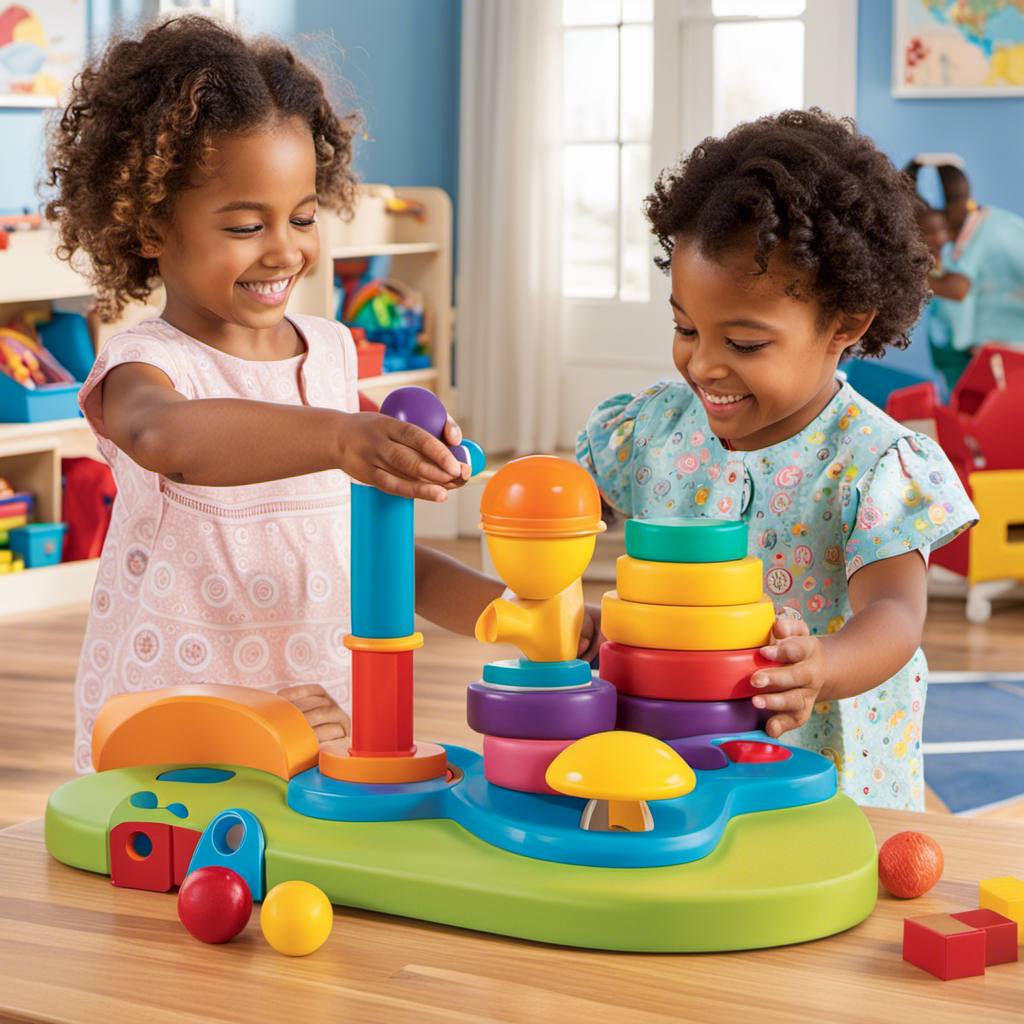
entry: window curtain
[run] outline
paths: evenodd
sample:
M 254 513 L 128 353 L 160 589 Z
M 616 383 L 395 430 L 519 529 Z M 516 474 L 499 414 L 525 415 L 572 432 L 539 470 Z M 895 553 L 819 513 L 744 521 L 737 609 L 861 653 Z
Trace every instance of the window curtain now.
M 464 0 L 462 20 L 458 261 L 456 285 L 457 378 L 460 420 L 466 432 L 491 452 L 553 452 L 557 435 L 562 311 L 561 288 L 561 97 L 562 91 L 561 0 L 532 0 L 528 3 L 499 0 Z

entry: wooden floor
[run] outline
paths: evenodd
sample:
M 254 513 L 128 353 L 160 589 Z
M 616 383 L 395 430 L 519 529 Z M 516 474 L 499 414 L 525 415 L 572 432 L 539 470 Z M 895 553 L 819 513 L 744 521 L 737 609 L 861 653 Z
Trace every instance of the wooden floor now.
M 87 613 L 83 606 L 0 621 L 0 828 L 42 815 L 49 792 L 72 775 L 72 742 L 74 722 L 73 683 Z M 513 648 L 484 647 L 471 638 L 453 636 L 421 621 L 426 644 L 416 657 L 416 739 L 451 742 L 479 750 L 481 739 L 465 723 L 465 687 L 478 678 L 482 662 L 519 655 Z M 965 621 L 963 601 L 932 600 L 923 645 L 932 670 L 1021 671 L 1024 661 L 1024 605 L 999 605 L 989 622 L 978 626 Z M 479 544 L 468 541 L 437 542 L 437 546 L 479 567 Z M 1024 800 L 988 811 L 982 816 L 1024 821 Z M 587 583 L 587 600 L 597 601 L 608 584 Z M 942 809 L 933 797 L 928 809 Z

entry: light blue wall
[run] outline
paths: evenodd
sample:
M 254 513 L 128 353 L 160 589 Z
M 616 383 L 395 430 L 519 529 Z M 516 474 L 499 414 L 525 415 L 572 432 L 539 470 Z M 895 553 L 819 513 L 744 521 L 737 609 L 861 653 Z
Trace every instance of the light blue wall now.
M 36 183 L 44 172 L 43 139 L 45 121 L 56 114 L 55 107 L 42 110 L 24 109 L 0 110 L 0 209 L 37 208 Z M 295 0 L 235 0 L 239 23 L 245 31 L 272 34 L 284 38 L 294 36 Z M 90 45 L 94 48 L 102 48 L 113 25 L 123 22 L 130 26 L 139 16 L 143 8 L 142 0 L 92 0 L 88 3 L 89 33 Z
M 336 60 L 366 121 L 367 140 L 360 140 L 356 152 L 356 169 L 362 181 L 442 187 L 457 201 L 461 24 L 461 0 L 301 0 L 296 7 L 296 32 L 303 35 L 331 37 L 337 45 Z
M 891 96 L 892 0 L 859 0 L 858 119 L 861 126 L 900 167 L 920 151 L 957 152 L 964 158 L 974 194 L 982 203 L 990 203 L 1024 214 L 1024 159 L 1024 98 L 936 99 L 895 99 Z
M 988 203 L 1024 214 L 1024 98 L 958 99 L 896 99 L 891 96 L 892 0 L 859 0 L 858 83 L 857 119 L 860 126 L 901 168 L 918 152 L 956 152 L 964 158 L 974 196 L 982 203 Z M 929 372 L 930 360 L 919 329 L 910 348 L 903 352 L 893 351 L 885 360 L 889 366 L 925 375 Z M 921 189 L 932 202 L 941 198 L 934 171 L 921 171 Z

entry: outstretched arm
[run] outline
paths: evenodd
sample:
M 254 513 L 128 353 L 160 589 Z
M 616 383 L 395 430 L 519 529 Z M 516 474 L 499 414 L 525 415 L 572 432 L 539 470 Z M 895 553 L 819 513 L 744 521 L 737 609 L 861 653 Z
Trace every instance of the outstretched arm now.
M 914 551 L 865 565 L 849 579 L 849 595 L 853 615 L 837 632 L 820 638 L 807 635 L 788 635 L 761 651 L 763 655 L 781 664 L 776 668 L 760 670 L 751 678 L 752 684 L 764 686 L 766 692 L 753 698 L 755 706 L 776 712 L 766 725 L 766 733 L 776 737 L 806 722 L 815 703 L 854 696 L 880 685 L 908 662 L 920 644 L 927 606 L 926 563 L 920 552 Z M 776 628 L 790 634 L 807 628 L 780 624 Z
M 168 377 L 154 366 L 128 362 L 112 368 L 104 379 L 102 396 L 104 424 L 111 441 L 143 467 L 180 482 L 209 486 L 234 486 L 285 478 L 330 469 L 341 469 L 356 480 L 402 496 L 444 501 L 450 487 L 459 486 L 468 478 L 469 468 L 460 464 L 442 442 L 410 423 L 373 413 L 350 414 L 331 409 L 236 399 L 187 399 L 174 389 Z M 447 437 L 459 434 L 456 426 L 449 422 Z

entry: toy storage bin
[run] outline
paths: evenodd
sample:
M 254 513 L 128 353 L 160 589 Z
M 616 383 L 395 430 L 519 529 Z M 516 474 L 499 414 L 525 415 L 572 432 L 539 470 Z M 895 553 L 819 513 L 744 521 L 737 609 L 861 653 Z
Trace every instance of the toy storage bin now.
M 84 381 L 92 368 L 96 355 L 92 340 L 85 317 L 78 313 L 54 311 L 50 323 L 41 323 L 36 327 L 42 343 L 58 362 L 74 376 L 77 381 Z
M 53 384 L 43 385 L 33 389 L 25 387 L 4 374 L 0 372 L 0 422 L 13 423 L 32 423 L 76 417 L 80 415 L 77 398 L 82 383 Z
M 62 522 L 30 524 L 9 530 L 9 541 L 11 550 L 21 557 L 24 561 L 26 568 L 37 568 L 61 563 L 64 539 L 68 524 Z

